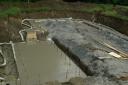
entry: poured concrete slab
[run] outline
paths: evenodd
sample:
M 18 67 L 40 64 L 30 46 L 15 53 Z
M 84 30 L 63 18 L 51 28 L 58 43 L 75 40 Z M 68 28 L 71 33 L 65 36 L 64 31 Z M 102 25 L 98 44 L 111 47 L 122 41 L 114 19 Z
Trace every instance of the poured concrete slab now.
M 63 82 L 68 81 L 70 78 L 75 77 L 86 77 L 86 76 L 65 54 L 53 43 L 48 41 L 36 41 L 34 42 L 20 43 L 16 43 L 14 47 L 15 47 L 17 62 L 21 85 L 32 85 L 43 84 L 45 82 L 59 80 L 57 81 Z

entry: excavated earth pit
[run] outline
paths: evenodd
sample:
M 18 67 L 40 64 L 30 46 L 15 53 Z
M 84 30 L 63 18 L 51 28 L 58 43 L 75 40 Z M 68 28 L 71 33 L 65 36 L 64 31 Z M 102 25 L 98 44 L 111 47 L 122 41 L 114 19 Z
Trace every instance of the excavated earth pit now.
M 14 52 L 12 52 L 12 47 L 6 45 L 1 48 L 8 52 L 9 52 L 7 56 L 12 57 L 14 57 L 10 59 L 13 59 L 13 63 L 15 62 L 14 60 L 16 60 L 15 66 L 12 68 L 18 69 L 18 73 L 16 69 L 13 75 L 14 79 L 15 79 L 19 78 L 20 80 L 14 84 L 13 85 L 26 85 L 30 84 L 33 85 L 42 84 L 47 81 L 46 85 L 128 85 L 128 65 L 127 67 L 128 61 L 127 59 L 128 55 L 128 37 L 120 33 L 109 27 L 103 25 L 90 22 L 85 20 L 66 18 L 62 18 L 60 19 L 28 19 L 26 24 L 31 24 L 33 29 L 29 29 L 25 28 L 25 30 L 21 31 L 22 37 L 21 36 L 23 42 L 15 43 L 14 46 Z M 49 33 L 47 38 L 45 37 L 42 38 L 42 35 L 40 31 L 44 30 L 45 28 Z M 44 40 L 44 38 L 49 40 Z M 115 57 L 115 54 L 119 54 L 117 55 Z M 16 68 L 16 64 L 17 66 L 19 68 Z M 111 53 L 115 53 L 114 55 Z M 5 54 L 7 53 L 2 52 Z M 9 84 L 12 85 L 10 82 Z M 13 58 L 16 57 L 16 59 Z M 12 54 L 14 53 L 15 55 Z M 18 74 L 19 71 L 19 76 Z

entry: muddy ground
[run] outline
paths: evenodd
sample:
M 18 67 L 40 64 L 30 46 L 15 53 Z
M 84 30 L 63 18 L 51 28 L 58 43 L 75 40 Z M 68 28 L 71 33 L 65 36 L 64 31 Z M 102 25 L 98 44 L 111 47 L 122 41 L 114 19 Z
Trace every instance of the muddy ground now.
M 17 69 L 16 62 L 14 58 L 14 55 L 12 49 L 12 45 L 10 44 L 2 44 L 1 46 L 0 44 L 1 49 L 1 53 L 2 52 L 4 57 L 6 60 L 6 65 L 0 68 L 0 77 L 4 78 L 5 79 L 4 83 L 5 81 L 7 85 L 9 82 L 9 84 L 13 84 L 14 85 L 15 82 L 16 84 L 18 77 L 19 79 L 19 74 Z M 0 84 L 2 83 L 1 81 Z
M 31 20 L 32 25 L 36 28 L 42 27 L 43 28 L 47 28 L 49 32 L 49 37 L 53 38 L 54 42 L 67 54 L 69 55 L 69 57 L 73 59 L 76 64 L 80 66 L 82 70 L 86 73 L 88 77 L 84 80 L 86 81 L 85 85 L 127 85 L 128 83 L 128 79 L 127 75 L 128 71 L 127 64 L 128 64 L 127 59 L 119 59 L 112 56 L 107 53 L 115 51 L 111 49 L 104 45 L 103 43 L 106 43 L 115 48 L 127 54 L 128 50 L 127 46 L 128 44 L 128 37 L 116 31 L 111 28 L 97 24 L 93 23 L 95 24 L 82 20 L 83 21 L 69 19 L 55 20 L 46 20 L 48 19 L 41 21 L 38 22 L 38 19 L 36 22 L 32 21 Z
M 1 20 L 0 23 L 0 42 L 2 43 L 3 42 L 7 42 L 12 41 L 17 42 L 15 41 L 19 42 L 20 40 L 19 30 L 22 29 L 20 23 L 20 21 L 19 23 L 17 19 L 15 20 L 16 19 L 11 20 L 11 18 L 8 24 L 8 20 Z

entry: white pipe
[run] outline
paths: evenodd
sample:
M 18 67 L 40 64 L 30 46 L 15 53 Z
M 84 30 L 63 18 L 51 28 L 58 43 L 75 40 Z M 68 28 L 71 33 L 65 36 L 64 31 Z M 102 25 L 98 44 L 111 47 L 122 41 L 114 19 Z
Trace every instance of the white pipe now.
M 4 61 L 0 66 L 1 67 L 2 67 L 6 66 L 7 62 L 5 57 L 3 55 L 2 51 L 0 52 L 4 60 Z
M 34 20 L 32 19 L 24 19 L 21 21 L 21 25 L 25 25 L 25 26 L 30 27 L 31 30 L 32 28 L 33 27 L 29 25 L 24 23 L 25 21 Z M 21 40 L 24 41 L 25 41 L 24 36 L 23 38 L 22 32 L 26 30 L 24 29 L 22 30 L 20 30 L 19 33 L 21 37 Z
M 21 40 L 24 41 L 24 38 L 22 34 L 23 33 L 21 32 L 25 30 L 20 30 L 22 31 L 19 31 L 20 37 L 21 35 Z
M 10 43 L 12 46 L 13 53 L 15 61 L 16 61 L 16 55 L 14 47 L 14 44 L 11 40 Z
M 5 79 L 6 78 L 0 77 L 0 80 L 4 81 Z

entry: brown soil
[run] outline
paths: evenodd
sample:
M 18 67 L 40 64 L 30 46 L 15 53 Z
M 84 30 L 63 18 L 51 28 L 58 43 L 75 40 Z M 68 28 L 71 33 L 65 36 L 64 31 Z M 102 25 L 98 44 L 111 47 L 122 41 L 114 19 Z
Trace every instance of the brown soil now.
M 80 12 L 79 9 L 86 7 L 92 7 L 96 4 L 90 4 L 79 2 L 72 3 L 62 2 L 62 0 L 42 0 L 41 2 L 31 3 L 29 5 L 25 3 L 19 4 L 21 3 L 14 3 L 13 5 L 8 3 L 9 4 L 0 3 L 0 8 L 2 9 L 7 8 L 12 6 L 25 7 L 23 8 L 30 7 L 30 8 L 37 7 L 43 7 L 41 6 L 47 7 L 45 6 L 52 7 L 63 7 L 61 6 L 62 4 L 64 8 L 63 9 L 65 10 L 61 10 L 57 11 L 53 10 L 45 12 L 41 12 L 27 13 L 22 13 L 19 15 L 14 16 L 10 16 L 11 18 L 0 20 L 0 42 L 7 42 L 12 41 L 17 42 L 15 41 L 20 41 L 20 36 L 18 32 L 21 28 L 21 20 L 25 18 L 56 18 L 67 18 L 71 17 L 76 19 L 85 19 L 91 21 L 92 21 L 92 16 L 94 16 L 94 14 L 84 12 Z M 95 15 L 96 21 L 96 22 L 101 23 L 105 25 L 109 26 L 126 35 L 128 35 L 128 21 L 126 21 L 116 18 L 97 14 Z M 51 4 L 52 3 L 54 4 Z
M 0 42 L 5 42 L 14 41 L 15 42 L 20 41 L 20 38 L 19 31 L 21 28 L 21 26 L 19 21 L 20 20 L 11 18 L 8 20 L 1 20 L 0 23 Z

